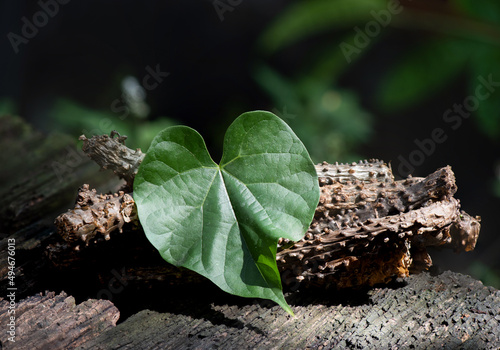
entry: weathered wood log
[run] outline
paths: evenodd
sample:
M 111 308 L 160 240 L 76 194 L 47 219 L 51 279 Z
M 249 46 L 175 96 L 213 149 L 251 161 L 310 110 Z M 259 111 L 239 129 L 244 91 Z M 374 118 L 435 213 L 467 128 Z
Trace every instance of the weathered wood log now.
M 497 349 L 500 345 L 500 291 L 487 287 L 467 276 L 449 271 L 435 277 L 425 273 L 412 276 L 387 287 L 347 293 L 316 291 L 288 294 L 287 299 L 297 316 L 291 317 L 266 301 L 242 303 L 220 296 L 212 300 L 210 305 L 201 305 L 207 298 L 193 299 L 178 312 L 140 311 L 115 327 L 119 312 L 109 301 L 92 300 L 76 305 L 74 299 L 62 293 L 33 296 L 21 301 L 16 308 L 15 343 L 10 342 L 8 333 L 0 335 L 0 341 L 5 349 L 139 349 L 164 348 L 187 349 L 238 349 L 315 348 L 321 349 L 338 348 L 360 348 L 367 349 L 396 348 Z M 8 301 L 0 301 L 0 323 L 8 324 Z
M 63 292 L 58 295 L 52 292 L 44 295 L 40 294 L 30 297 L 19 302 L 14 307 L 9 308 L 9 300 L 0 300 L 0 323 L 4 328 L 0 334 L 0 342 L 4 349 L 30 350 L 35 349 L 74 349 L 88 342 L 107 330 L 114 327 L 120 316 L 118 309 L 110 302 L 106 300 L 89 300 L 77 305 L 74 298 L 67 295 Z
M 411 178 L 395 181 L 389 166 L 382 161 L 371 160 L 348 164 L 329 164 L 325 162 L 316 166 L 321 192 L 321 198 L 312 223 L 304 238 L 298 242 L 280 241 L 277 261 L 285 284 L 294 286 L 298 283 L 308 284 L 319 284 L 329 287 L 341 288 L 386 283 L 394 277 L 405 277 L 412 271 L 426 270 L 433 263 L 426 251 L 427 246 L 448 244 L 457 251 L 474 249 L 480 230 L 479 217 L 474 218 L 461 211 L 459 203 L 453 196 L 457 189 L 454 175 L 450 167 L 440 169 L 425 178 Z M 86 186 L 80 190 L 77 207 L 59 216 L 55 221 L 60 235 L 68 242 L 82 242 L 86 245 L 100 233 L 106 240 L 110 238 L 110 232 L 128 222 L 136 220 L 132 196 L 122 192 L 108 197 L 99 197 Z M 144 156 L 140 151 L 128 149 L 124 144 L 124 138 L 113 132 L 110 136 L 102 135 L 88 139 L 82 136 L 85 152 L 104 168 L 112 168 L 117 175 L 125 177 L 130 185 Z
M 426 273 L 410 276 L 405 282 L 390 288 L 374 288 L 366 294 L 351 295 L 319 292 L 302 294 L 297 292 L 287 298 L 296 316 L 290 317 L 276 306 L 270 307 L 265 303 L 257 303 L 241 306 L 226 303 L 222 300 L 214 303 L 202 313 L 196 312 L 193 307 L 178 313 L 164 313 L 147 310 L 142 311 L 83 345 L 80 349 L 149 349 L 154 348 L 191 349 L 382 349 L 497 349 L 500 345 L 500 291 L 487 287 L 467 276 L 455 273 L 448 272 L 433 277 Z

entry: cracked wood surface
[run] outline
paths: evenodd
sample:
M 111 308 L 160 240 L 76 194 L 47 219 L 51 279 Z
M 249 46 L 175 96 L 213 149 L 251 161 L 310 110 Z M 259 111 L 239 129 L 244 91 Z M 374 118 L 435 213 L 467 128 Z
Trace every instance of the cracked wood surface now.
M 277 307 L 269 307 L 262 303 L 240 306 L 221 303 L 212 304 L 206 313 L 199 315 L 189 310 L 179 313 L 167 313 L 145 310 L 134 315 L 121 324 L 83 345 L 80 349 L 214 349 L 412 349 L 497 349 L 500 344 L 500 291 L 487 287 L 465 275 L 446 272 L 438 276 L 433 277 L 426 273 L 409 277 L 406 282 L 387 288 L 374 288 L 363 296 L 361 294 L 349 301 L 335 294 L 315 293 L 295 293 L 287 298 L 296 316 L 292 318 Z
M 111 328 L 115 327 L 120 315 L 118 309 L 110 302 L 106 300 L 94 300 L 90 299 L 77 305 L 73 297 L 67 295 L 63 292 L 58 295 L 52 292 L 44 295 L 40 294 L 29 297 L 19 302 L 14 309 L 15 313 L 8 314 L 8 300 L 0 301 L 0 323 L 6 326 L 10 321 L 10 316 L 15 315 L 15 333 L 13 342 L 8 339 L 12 335 L 4 331 L 0 333 L 0 343 L 3 349 L 17 349 L 21 350 L 44 349 L 73 349 L 86 343 Z

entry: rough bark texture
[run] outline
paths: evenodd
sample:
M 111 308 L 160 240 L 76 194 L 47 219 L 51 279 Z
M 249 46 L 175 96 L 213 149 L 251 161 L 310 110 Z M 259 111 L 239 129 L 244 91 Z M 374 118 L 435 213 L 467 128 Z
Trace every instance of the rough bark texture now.
M 121 136 L 118 132 L 114 131 L 109 135 L 103 135 L 95 136 L 89 139 L 84 136 L 86 135 L 81 135 L 79 139 L 84 141 L 82 150 L 103 169 L 110 169 L 118 176 L 126 181 L 128 187 L 131 188 L 140 163 L 141 163 L 145 155 L 138 149 L 134 151 L 124 145 L 127 136 Z
M 75 208 L 64 214 L 57 217 L 55 223 L 58 228 L 60 233 L 65 241 L 72 242 L 79 240 L 87 245 L 95 238 L 98 233 L 101 233 L 105 240 L 109 240 L 111 231 L 118 230 L 121 234 L 124 223 L 137 222 L 137 215 L 135 205 L 131 195 L 121 191 L 112 195 L 97 194 L 96 189 L 90 190 L 89 185 L 85 184 L 79 190 L 77 202 Z
M 336 295 L 296 293 L 288 298 L 296 316 L 291 317 L 277 307 L 268 307 L 258 304 L 242 306 L 219 304 L 212 304 L 210 309 L 205 315 L 193 315 L 189 309 L 180 314 L 162 313 L 146 310 L 139 312 L 116 327 L 107 331 L 84 345 L 80 349 L 242 349 L 422 349 L 497 349 L 500 344 L 500 291 L 485 287 L 468 276 L 447 272 L 433 278 L 427 273 L 409 277 L 405 286 L 389 288 L 376 288 L 369 291 L 362 305 L 350 304 L 344 300 L 336 300 Z
M 77 305 L 74 298 L 63 293 L 56 295 L 52 293 L 39 294 L 20 301 L 15 308 L 15 313 L 8 314 L 8 300 L 0 301 L 0 324 L 7 328 L 11 316 L 15 315 L 15 336 L 10 340 L 11 335 L 4 331 L 0 332 L 0 342 L 4 349 L 30 350 L 37 349 L 73 349 L 93 339 L 100 334 L 111 328 L 115 327 L 120 315 L 118 309 L 110 302 L 106 300 L 96 300 L 90 299 Z
M 389 167 L 378 161 L 370 161 L 341 166 L 353 169 L 348 177 L 342 174 L 339 165 L 332 166 L 325 163 L 319 175 L 321 197 L 311 226 L 303 239 L 280 251 L 277 256 L 278 265 L 284 276 L 284 283 L 289 284 L 303 283 L 330 286 L 340 288 L 389 282 L 393 276 L 402 277 L 409 275 L 410 271 L 427 270 L 433 263 L 425 248 L 429 246 L 448 245 L 459 251 L 472 250 L 475 246 L 480 230 L 479 218 L 473 218 L 459 210 L 460 204 L 453 196 L 456 191 L 455 179 L 450 167 L 444 167 L 424 178 L 411 178 L 395 182 Z

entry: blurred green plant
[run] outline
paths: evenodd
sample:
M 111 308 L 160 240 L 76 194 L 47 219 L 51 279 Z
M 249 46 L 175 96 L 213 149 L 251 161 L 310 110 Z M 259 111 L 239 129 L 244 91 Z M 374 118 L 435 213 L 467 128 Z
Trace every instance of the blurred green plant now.
M 1 99 L 0 97 L 0 116 L 7 115 L 13 115 L 17 114 L 17 109 L 14 102 L 11 98 L 6 97 L 2 97 Z
M 108 109 L 100 110 L 85 107 L 72 100 L 61 98 L 56 98 L 47 112 L 48 117 L 43 129 L 62 134 L 66 134 L 77 139 L 79 135 L 84 134 L 88 137 L 100 134 L 109 134 L 113 129 L 123 135 L 127 135 L 127 146 L 134 148 L 140 148 L 145 151 L 149 148 L 151 140 L 163 129 L 178 124 L 173 118 L 159 117 L 153 120 L 149 120 L 150 109 L 145 100 L 146 92 L 133 76 L 126 75 L 118 77 L 121 82 L 122 93 L 120 97 L 111 102 Z M 17 115 L 18 107 L 13 99 L 3 96 L 0 100 L 0 116 L 7 115 Z
M 127 135 L 127 146 L 134 148 L 141 148 L 143 151 L 148 149 L 151 141 L 158 132 L 166 128 L 177 124 L 174 120 L 164 117 L 157 118 L 156 120 L 145 120 L 135 117 L 131 114 L 122 120 L 119 115 L 111 112 L 90 109 L 80 105 L 75 102 L 64 99 L 58 99 L 53 106 L 50 112 L 50 130 L 57 130 L 78 136 L 84 134 L 88 137 L 99 134 L 109 134 L 112 130 L 116 130 L 123 135 Z
M 500 289 L 500 272 L 490 267 L 479 261 L 474 261 L 468 269 L 471 275 L 475 276 L 482 281 L 485 285 L 494 287 L 495 288 Z
M 477 86 L 477 79 L 481 76 L 485 78 L 491 75 L 493 81 L 500 83 L 500 1 L 449 0 L 446 5 L 426 3 L 424 9 L 414 6 L 408 6 L 390 18 L 388 26 L 405 28 L 422 32 L 430 38 L 421 42 L 419 46 L 405 52 L 384 76 L 377 90 L 376 102 L 385 112 L 399 112 L 424 101 L 454 83 L 457 76 L 466 75 L 469 83 L 469 92 L 473 95 Z M 335 31 L 340 34 L 350 30 L 350 35 L 330 40 L 322 45 L 335 48 L 323 54 L 322 62 L 331 62 L 330 70 L 337 73 L 346 67 L 344 62 L 339 62 L 340 43 L 353 43 L 355 33 L 352 29 L 356 26 L 363 28 L 366 23 L 374 20 L 374 13 L 387 10 L 392 1 L 378 0 L 365 0 L 353 2 L 346 0 L 314 0 L 296 2 L 271 24 L 262 35 L 259 42 L 259 48 L 264 55 L 272 55 L 286 47 L 327 32 Z M 475 113 L 477 125 L 483 133 L 492 138 L 500 137 L 500 98 L 487 98 L 481 102 Z M 383 38 L 383 27 L 381 33 L 368 42 L 354 58 L 358 59 L 369 51 L 369 47 Z M 308 69 L 314 71 L 322 65 L 318 62 Z M 336 73 L 329 76 L 334 82 Z
M 269 95 L 277 107 L 275 111 L 293 128 L 309 150 L 312 158 L 316 163 L 325 160 L 330 162 L 339 161 L 350 161 L 359 160 L 360 156 L 355 153 L 356 146 L 367 141 L 371 132 L 371 115 L 360 107 L 356 94 L 351 92 L 333 87 L 330 82 L 322 80 L 306 78 L 299 78 L 293 81 L 287 79 L 268 66 L 262 65 L 255 70 L 255 78 L 262 87 Z
M 288 77 L 262 62 L 255 69 L 255 79 L 269 96 L 277 113 L 281 111 L 280 115 L 297 133 L 309 150 L 314 161 L 353 161 L 362 158 L 356 151 L 359 146 L 369 141 L 373 127 L 373 116 L 361 106 L 359 98 L 355 92 L 340 88 L 337 83 L 338 78 L 348 68 L 348 63 L 338 45 L 342 41 L 352 42 L 354 33 L 342 34 L 333 42 L 322 43 L 321 49 L 309 55 L 312 59 L 298 69 L 294 77 Z M 258 49 L 264 57 L 269 58 L 280 51 L 309 37 L 331 30 L 343 30 L 371 19 L 371 11 L 380 10 L 387 6 L 386 1 L 363 0 L 354 2 L 345 0 L 317 0 L 297 2 L 292 5 L 263 32 L 258 43 Z
M 370 12 L 380 10 L 387 7 L 387 1 L 383 0 L 359 0 L 354 2 L 349 0 L 315 0 L 311 1 L 298 1 L 292 5 L 280 15 L 262 35 L 259 41 L 259 46 L 262 52 L 266 54 L 273 54 L 287 46 L 291 45 L 311 36 L 334 29 L 341 30 L 347 28 L 351 28 L 357 24 L 366 22 L 372 18 Z

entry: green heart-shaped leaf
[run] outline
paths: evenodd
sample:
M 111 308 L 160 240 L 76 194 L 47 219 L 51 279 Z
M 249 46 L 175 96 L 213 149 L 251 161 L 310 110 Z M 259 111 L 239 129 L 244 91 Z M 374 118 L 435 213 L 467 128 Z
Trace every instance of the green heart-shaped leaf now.
M 176 126 L 165 129 L 156 136 L 141 165 L 134 182 L 134 195 L 141 223 L 149 240 L 159 251 L 165 260 L 177 266 L 184 266 L 208 278 L 226 292 L 240 296 L 270 299 L 276 302 L 288 312 L 292 313 L 282 294 L 280 277 L 276 263 L 277 241 L 281 236 L 295 241 L 302 238 L 310 223 L 319 200 L 319 190 L 317 176 L 314 166 L 303 144 L 286 124 L 271 112 L 256 111 L 243 114 L 232 123 L 225 136 L 223 157 L 219 166 L 212 160 L 200 135 L 193 129 L 183 126 Z

